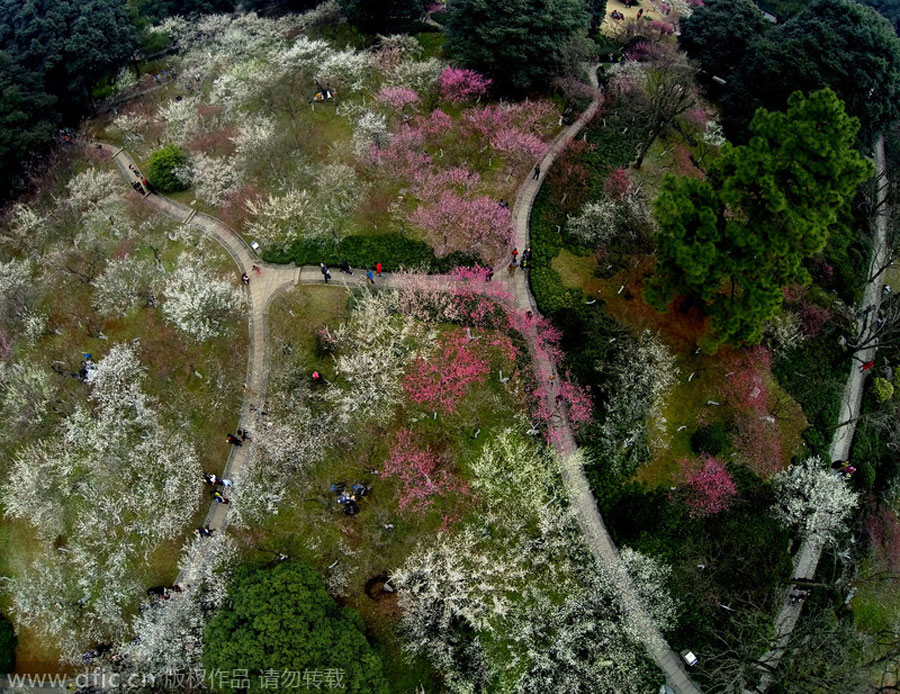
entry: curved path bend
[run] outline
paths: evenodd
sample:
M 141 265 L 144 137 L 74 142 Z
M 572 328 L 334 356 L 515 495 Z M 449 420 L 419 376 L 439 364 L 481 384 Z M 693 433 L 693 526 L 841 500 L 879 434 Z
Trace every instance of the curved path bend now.
M 535 372 L 545 380 L 545 405 L 553 415 L 550 420 L 549 438 L 560 462 L 562 477 L 586 543 L 595 559 L 611 577 L 621 600 L 630 629 L 642 642 L 653 660 L 665 675 L 669 687 L 679 694 L 701 694 L 701 690 L 689 677 L 682 658 L 668 645 L 659 629 L 645 610 L 631 577 L 620 561 L 619 554 L 602 518 L 583 468 L 576 457 L 577 447 L 567 416 L 556 401 L 560 379 L 555 366 L 546 354 L 532 350 Z M 540 176 L 535 180 L 531 175 L 519 189 L 513 210 L 513 219 L 516 247 L 524 249 L 530 245 L 530 218 L 533 205 L 544 178 L 567 146 L 596 115 L 602 103 L 602 94 L 599 90 L 596 64 L 586 67 L 591 84 L 597 91 L 591 103 L 578 119 L 558 135 L 550 145 L 539 163 Z M 504 280 L 519 309 L 539 313 L 524 273 L 518 273 Z M 529 335 L 529 344 L 534 344 L 534 335 Z
M 545 404 L 552 413 L 549 425 L 549 438 L 560 462 L 562 478 L 589 550 L 607 574 L 618 593 L 629 627 L 665 675 L 669 687 L 677 694 L 701 694 L 699 689 L 689 678 L 681 658 L 670 647 L 644 608 L 631 577 L 620 562 L 619 555 L 600 514 L 583 469 L 578 462 L 577 447 L 566 413 L 556 401 L 560 381 L 554 364 L 543 351 L 531 349 L 537 377 L 547 382 Z M 264 401 L 268 373 L 267 348 L 267 315 L 269 303 L 281 290 L 299 284 L 322 284 L 319 267 L 292 267 L 264 263 L 236 232 L 219 220 L 157 194 L 147 194 L 143 198 L 148 205 L 178 222 L 199 227 L 222 245 L 234 260 L 240 273 L 247 273 L 252 277 L 247 293 L 250 334 L 245 394 L 241 410 L 240 425 L 252 431 L 258 429 L 255 414 Z M 596 65 L 588 68 L 590 80 L 597 93 L 585 112 L 553 140 L 539 163 L 541 172 L 538 178 L 529 177 L 519 189 L 512 214 L 516 248 L 529 247 L 529 220 L 535 199 L 546 174 L 566 147 L 597 113 L 603 100 L 597 84 Z M 539 314 L 524 273 L 517 272 L 512 277 L 494 278 L 505 285 L 517 309 Z M 97 145 L 114 161 L 130 185 L 135 179 L 132 170 L 133 160 L 123 148 L 101 143 Z M 224 477 L 235 477 L 241 470 L 248 454 L 247 447 L 233 447 L 223 473 Z M 212 504 L 205 521 L 213 529 L 222 530 L 227 526 L 228 505 Z M 367 283 L 363 272 L 351 276 L 341 275 L 333 277 L 335 286 L 361 286 Z M 403 278 L 388 274 L 378 280 L 377 287 L 401 287 Z M 532 347 L 537 341 L 532 330 L 526 337 Z M 254 264 L 262 268 L 260 277 L 251 271 Z M 47 693 L 49 688 L 30 687 Z M 185 575 L 183 570 L 176 581 L 180 582 Z

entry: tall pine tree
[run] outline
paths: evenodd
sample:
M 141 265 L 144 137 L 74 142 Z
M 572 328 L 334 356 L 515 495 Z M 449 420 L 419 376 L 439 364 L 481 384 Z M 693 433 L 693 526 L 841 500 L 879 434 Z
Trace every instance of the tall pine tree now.
M 702 346 L 712 352 L 720 342 L 757 343 L 765 323 L 781 304 L 783 287 L 810 282 L 803 261 L 821 251 L 859 183 L 872 175 L 872 166 L 853 148 L 859 122 L 849 116 L 834 92 L 826 88 L 807 97 L 798 92 L 790 96 L 787 112 L 768 112 L 760 108 L 751 124 L 751 141 L 743 147 L 725 146 L 719 159 L 712 165 L 705 181 L 668 175 L 653 209 L 659 225 L 656 271 L 645 292 L 646 300 L 664 311 L 678 295 L 700 301 L 711 318 L 710 331 Z

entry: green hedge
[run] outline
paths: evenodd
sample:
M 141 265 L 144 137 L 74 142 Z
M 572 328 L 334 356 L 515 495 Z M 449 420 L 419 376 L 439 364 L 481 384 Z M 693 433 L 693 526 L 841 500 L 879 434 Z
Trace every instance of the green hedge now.
M 381 234 L 377 235 L 353 235 L 345 237 L 336 243 L 322 240 L 299 240 L 287 251 L 273 250 L 265 251 L 262 258 L 268 262 L 285 264 L 293 262 L 297 265 L 316 265 L 322 262 L 330 266 L 339 266 L 342 261 L 347 260 L 353 268 L 373 268 L 376 262 L 381 262 L 385 271 L 396 271 L 402 269 L 422 269 L 429 272 L 447 272 L 458 266 L 471 266 L 482 264 L 478 257 L 456 252 L 441 258 L 436 257 L 432 248 L 424 242 L 413 240 L 398 234 Z

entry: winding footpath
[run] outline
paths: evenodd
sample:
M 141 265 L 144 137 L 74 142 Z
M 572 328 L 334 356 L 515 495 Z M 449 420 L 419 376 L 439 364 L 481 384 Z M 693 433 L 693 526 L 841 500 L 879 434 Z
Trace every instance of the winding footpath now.
M 683 659 L 669 647 L 661 632 L 645 610 L 631 577 L 621 563 L 617 549 L 603 521 L 583 468 L 576 455 L 577 447 L 567 416 L 556 401 L 560 380 L 555 364 L 545 354 L 532 350 L 532 356 L 536 373 L 545 384 L 545 405 L 551 413 L 549 437 L 561 466 L 561 473 L 569 498 L 584 536 L 585 542 L 595 559 L 608 574 L 619 595 L 628 625 L 644 645 L 651 658 L 664 673 L 669 687 L 679 694 L 700 694 L 701 690 L 689 677 Z M 515 246 L 524 249 L 530 245 L 529 225 L 532 208 L 544 178 L 556 160 L 569 144 L 597 113 L 602 103 L 602 94 L 599 90 L 596 64 L 587 68 L 590 83 L 597 91 L 591 103 L 578 119 L 556 137 L 539 163 L 540 176 L 536 179 L 530 176 L 519 189 L 513 210 Z M 519 309 L 539 313 L 523 272 L 504 280 Z M 534 335 L 526 335 L 531 346 L 535 343 Z
M 560 381 L 555 365 L 543 351 L 532 348 L 538 342 L 533 329 L 525 335 L 530 346 L 536 375 L 545 385 L 545 404 L 551 415 L 548 435 L 560 464 L 563 481 L 589 550 L 603 569 L 619 596 L 629 628 L 642 642 L 651 658 L 664 673 L 669 687 L 677 694 L 701 694 L 701 690 L 690 679 L 680 656 L 672 650 L 644 608 L 632 579 L 621 563 L 618 552 L 603 521 L 577 454 L 577 446 L 566 413 L 556 400 Z M 232 257 L 240 274 L 247 273 L 251 278 L 247 291 L 249 330 L 248 364 L 239 426 L 253 431 L 258 429 L 257 415 L 263 408 L 268 377 L 267 333 L 267 312 L 272 299 L 283 290 L 299 284 L 323 284 L 319 267 L 292 267 L 264 263 L 236 232 L 219 220 L 160 195 L 144 194 L 144 202 L 159 212 L 181 223 L 196 226 L 220 243 Z M 537 178 L 530 176 L 519 188 L 512 214 L 516 247 L 522 249 L 529 247 L 529 222 L 533 204 L 545 176 L 557 158 L 599 110 L 602 100 L 597 81 L 596 66 L 587 68 L 590 80 L 597 93 L 587 109 L 552 141 L 539 163 L 541 175 Z M 495 282 L 504 284 L 516 309 L 539 314 L 524 272 L 516 272 L 513 276 L 495 277 Z M 123 148 L 101 143 L 96 145 L 114 161 L 129 184 L 136 180 L 132 168 L 135 163 Z M 249 446 L 232 447 L 222 477 L 234 479 L 239 476 L 247 458 Z M 227 527 L 229 506 L 212 503 L 204 523 L 220 532 Z M 333 277 L 333 286 L 362 286 L 367 283 L 364 273 L 358 272 L 351 276 L 341 275 Z M 402 287 L 404 276 L 387 274 L 377 280 L 376 288 Z M 58 687 L 33 685 L 23 688 L 47 693 L 67 691 Z M 184 569 L 175 581 L 180 584 L 189 578 Z M 435 279 L 439 286 L 448 287 L 447 278 Z M 252 270 L 253 264 L 262 268 L 259 277 Z M 8 683 L 0 676 L 0 688 Z
M 877 184 L 876 189 L 876 206 L 875 231 L 867 281 L 859 306 L 856 329 L 861 341 L 865 339 L 867 326 L 872 323 L 880 307 L 888 247 L 888 212 L 886 203 L 887 185 Z M 856 368 L 854 364 L 844 388 L 838 420 L 841 424 L 835 429 L 829 451 L 830 461 L 849 460 L 853 438 L 863 399 L 863 387 L 867 374 Z M 801 613 L 803 603 L 791 604 L 790 594 L 794 587 L 792 583 L 785 589 L 782 605 L 775 622 L 775 636 L 770 650 L 760 660 L 762 675 L 757 691 L 763 694 L 773 682 L 774 674 L 783 656 Z M 791 579 L 813 579 L 824 547 L 817 538 L 808 538 L 802 545 L 795 558 Z M 882 135 L 875 146 L 876 182 L 887 181 L 884 149 L 884 140 Z M 856 353 L 860 363 L 874 361 L 878 344 L 874 344 Z M 864 309 L 874 306 L 870 317 Z

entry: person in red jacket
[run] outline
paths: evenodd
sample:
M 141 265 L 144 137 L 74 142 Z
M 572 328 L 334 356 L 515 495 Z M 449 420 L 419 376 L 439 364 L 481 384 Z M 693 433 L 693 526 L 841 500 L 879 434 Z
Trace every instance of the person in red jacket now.
M 382 274 L 382 265 L 379 261 L 375 266 L 377 276 L 381 276 Z

